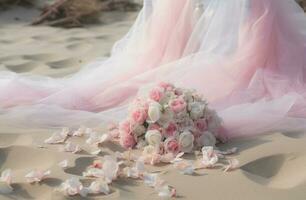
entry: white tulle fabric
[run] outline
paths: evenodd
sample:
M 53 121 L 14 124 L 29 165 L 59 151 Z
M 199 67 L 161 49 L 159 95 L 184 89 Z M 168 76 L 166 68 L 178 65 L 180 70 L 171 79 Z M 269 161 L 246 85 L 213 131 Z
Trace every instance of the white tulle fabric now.
M 93 126 L 122 119 L 126 114 L 128 102 L 138 94 L 143 94 L 158 81 L 169 81 L 179 86 L 197 89 L 206 97 L 222 118 L 229 138 L 259 134 L 274 131 L 290 132 L 295 131 L 306 131 L 306 59 L 305 55 L 306 31 L 306 18 L 301 8 L 292 0 L 154 0 L 144 0 L 144 7 L 133 26 L 126 36 L 115 44 L 110 58 L 97 60 L 74 75 L 59 79 L 54 79 L 33 75 L 24 75 L 7 72 L 0 72 L 0 123 L 27 127 L 32 126 L 53 127 L 86 125 Z M 199 2 L 201 8 L 203 13 L 199 15 Z

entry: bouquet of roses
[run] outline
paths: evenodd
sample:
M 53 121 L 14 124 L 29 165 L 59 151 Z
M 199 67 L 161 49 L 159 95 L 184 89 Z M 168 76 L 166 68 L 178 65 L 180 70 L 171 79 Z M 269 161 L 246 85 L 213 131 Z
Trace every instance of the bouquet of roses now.
M 180 152 L 188 153 L 205 146 L 215 146 L 218 133 L 221 128 L 222 121 L 214 110 L 210 109 L 206 100 L 194 90 L 178 88 L 171 84 L 162 82 L 150 91 L 146 99 L 137 98 L 131 105 L 129 109 L 129 114 L 127 118 L 119 124 L 120 144 L 125 148 L 132 148 L 136 146 L 143 146 L 150 145 L 161 149 L 162 153 L 172 153 L 176 154 Z

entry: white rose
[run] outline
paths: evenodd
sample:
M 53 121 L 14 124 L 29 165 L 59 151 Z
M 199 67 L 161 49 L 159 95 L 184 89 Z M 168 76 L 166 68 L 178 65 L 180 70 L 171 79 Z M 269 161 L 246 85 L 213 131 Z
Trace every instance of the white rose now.
M 146 140 L 149 145 L 156 146 L 160 145 L 162 138 L 162 137 L 161 133 L 157 130 L 150 130 L 146 132 L 145 138 Z
M 151 155 L 155 153 L 156 153 L 156 147 L 150 145 L 146 145 L 148 146 L 145 146 L 143 150 L 142 155 Z
M 134 134 L 138 137 L 142 135 L 146 132 L 146 128 L 142 125 L 139 125 L 135 126 L 135 127 L 133 131 Z
M 214 147 L 215 146 L 217 141 L 216 140 L 215 136 L 210 132 L 209 131 L 205 131 L 198 140 L 198 145 L 201 147 L 205 147 L 210 146 Z
M 194 137 L 190 131 L 184 131 L 184 132 L 180 134 L 179 139 L 179 145 L 180 147 L 182 152 L 188 153 L 192 151 L 194 146 L 193 144 L 194 142 Z
M 150 123 L 154 123 L 158 121 L 160 118 L 162 113 L 161 112 L 161 108 L 162 108 L 160 104 L 156 102 L 154 102 L 149 105 L 148 113 L 149 121 Z
M 174 114 L 173 111 L 170 110 L 172 109 L 166 108 L 164 112 L 162 114 L 160 118 L 158 123 L 162 125 L 167 124 L 171 121 L 173 121 Z
M 170 91 L 166 91 L 159 101 L 160 104 L 163 105 L 167 105 L 171 99 L 175 96 L 174 92 Z
M 142 139 L 138 141 L 136 147 L 137 149 L 141 149 L 147 146 L 147 144 L 145 140 Z
M 184 97 L 185 101 L 189 102 L 193 102 L 193 91 L 187 90 L 185 91 L 184 92 Z
M 190 112 L 190 117 L 194 120 L 198 119 L 202 117 L 203 117 L 204 113 L 205 105 L 198 102 L 195 102 L 188 104 L 188 109 Z

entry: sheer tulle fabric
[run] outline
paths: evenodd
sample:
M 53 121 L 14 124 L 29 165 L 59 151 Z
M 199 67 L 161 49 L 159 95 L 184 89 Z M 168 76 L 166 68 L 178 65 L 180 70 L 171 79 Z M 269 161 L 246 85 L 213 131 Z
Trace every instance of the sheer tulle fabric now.
M 218 112 L 223 119 L 228 138 L 254 135 L 274 131 L 306 131 L 306 60 L 305 56 L 306 30 L 306 18 L 303 12 L 293 0 L 221 0 L 203 1 L 204 11 L 202 15 L 198 15 L 195 11 L 196 2 L 192 0 L 145 0 L 145 5 L 134 25 L 125 37 L 115 44 L 110 58 L 94 62 L 76 74 L 60 79 L 54 79 L 31 75 L 23 75 L 7 72 L 0 72 L 0 103 L 1 109 L 0 122 L 17 126 L 35 126 L 52 127 L 85 125 L 94 126 L 120 119 L 126 115 L 128 102 L 137 95 L 145 92 L 158 81 L 169 81 L 180 86 L 194 88 L 201 92 Z

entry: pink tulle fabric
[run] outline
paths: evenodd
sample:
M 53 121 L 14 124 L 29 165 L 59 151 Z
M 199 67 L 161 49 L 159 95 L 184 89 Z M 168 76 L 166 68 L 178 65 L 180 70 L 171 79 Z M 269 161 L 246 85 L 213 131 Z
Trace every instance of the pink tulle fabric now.
M 137 95 L 145 94 L 151 86 L 160 81 L 167 81 L 183 87 L 195 88 L 205 96 L 223 119 L 227 137 L 231 138 L 261 134 L 273 131 L 291 132 L 306 131 L 306 31 L 306 17 L 294 0 L 209 0 L 146 0 L 144 7 L 134 25 L 124 38 L 115 44 L 110 58 L 103 60 L 97 60 L 77 73 L 68 77 L 56 79 L 34 75 L 25 75 L 8 72 L 0 72 L 0 122 L 17 126 L 38 126 L 57 127 L 64 126 L 97 125 L 114 120 L 120 120 L 126 113 L 128 103 Z M 198 2 L 203 4 L 203 12 L 199 15 Z

